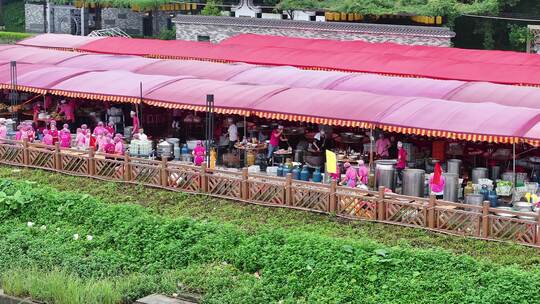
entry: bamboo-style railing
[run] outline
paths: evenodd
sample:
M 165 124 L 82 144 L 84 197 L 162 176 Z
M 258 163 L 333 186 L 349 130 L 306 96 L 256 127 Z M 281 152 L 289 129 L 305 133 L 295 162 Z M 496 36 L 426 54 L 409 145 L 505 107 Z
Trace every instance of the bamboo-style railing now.
M 330 184 L 315 183 L 293 180 L 290 174 L 286 177 L 274 177 L 256 174 L 249 174 L 246 167 L 241 172 L 222 170 L 170 162 L 164 159 L 160 161 L 137 158 L 133 158 L 126 154 L 122 156 L 96 153 L 92 150 L 82 151 L 19 141 L 3 140 L 0 144 L 0 164 L 36 168 L 68 174 L 119 182 L 140 184 L 169 190 L 203 194 L 223 198 L 263 205 L 298 209 L 335 215 L 339 217 L 358 220 L 365 220 L 414 227 L 450 234 L 489 240 L 508 241 L 536 247 L 540 247 L 540 214 L 524 213 L 495 209 L 486 202 L 481 206 L 475 206 L 438 200 L 433 197 L 421 198 L 385 193 L 383 188 L 376 191 L 369 191 L 337 186 L 335 182 Z M 519 216 L 530 216 L 520 220 Z

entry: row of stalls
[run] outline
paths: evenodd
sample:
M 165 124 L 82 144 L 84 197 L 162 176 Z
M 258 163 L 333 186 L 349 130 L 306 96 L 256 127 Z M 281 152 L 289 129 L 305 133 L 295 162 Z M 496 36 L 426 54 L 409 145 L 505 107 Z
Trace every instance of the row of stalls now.
M 136 112 L 153 146 L 141 151 L 141 142 L 132 142 L 131 155 L 164 157 L 189 162 L 197 141 L 205 139 L 206 95 L 213 94 L 216 115 L 213 142 L 214 152 L 208 154 L 208 162 L 227 168 L 249 167 L 252 172 L 282 176 L 290 171 L 294 178 L 317 181 L 329 180 L 329 174 L 325 174 L 326 150 L 334 152 L 342 174 L 345 165 L 360 166 L 363 161 L 371 170 L 366 187 L 384 186 L 393 191 L 416 196 L 429 195 L 427 181 L 437 163 L 442 165 L 445 177 L 444 198 L 453 201 L 464 200 L 476 204 L 489 199 L 494 206 L 508 207 L 515 201 L 526 200 L 530 211 L 537 199 L 539 160 L 536 148 L 539 139 L 540 89 L 529 86 L 504 85 L 499 83 L 529 83 L 540 82 L 520 70 L 535 71 L 540 63 L 538 58 L 501 52 L 464 56 L 463 50 L 421 47 L 413 50 L 406 47 L 371 44 L 356 42 L 330 43 L 335 47 L 340 48 L 357 56 L 382 52 L 384 56 L 398 56 L 390 50 L 401 51 L 399 62 L 410 61 L 410 69 L 420 69 L 416 63 L 420 57 L 426 62 L 439 62 L 441 56 L 454 61 L 452 66 L 439 71 L 451 80 L 389 76 L 379 74 L 308 70 L 285 66 L 267 66 L 243 63 L 226 64 L 213 61 L 156 59 L 130 55 L 140 50 L 139 40 L 122 40 L 123 45 L 131 46 L 130 54 L 99 54 L 50 49 L 51 47 L 91 51 L 93 47 L 104 46 L 105 40 L 95 38 L 43 35 L 24 42 L 42 48 L 19 45 L 0 46 L 0 83 L 4 84 L 4 100 L 6 104 L 13 80 L 9 72 L 11 60 L 17 62 L 17 90 L 26 94 L 20 102 L 18 118 L 31 120 L 36 103 L 50 103 L 49 112 L 43 108 L 41 115 L 45 123 L 52 118 L 63 121 L 54 110 L 66 98 L 76 106 L 74 128 L 83 123 L 94 126 L 100 121 L 114 121 L 117 132 L 122 132 L 128 141 L 132 135 L 130 111 Z M 294 41 L 288 38 L 263 39 L 259 36 L 242 35 L 222 44 L 228 48 L 260 48 L 253 55 L 279 50 L 299 53 L 318 49 L 323 40 L 292 46 Z M 498 77 L 496 71 L 473 76 L 471 71 L 461 71 L 461 76 L 453 76 L 459 66 L 480 66 L 493 69 L 497 62 L 505 63 L 505 76 Z M 406 167 L 401 178 L 396 178 L 395 161 L 398 140 L 407 152 Z M 274 153 L 268 154 L 268 138 L 279 126 L 283 126 L 283 137 Z M 386 154 L 377 153 L 380 140 L 389 143 Z M 190 45 L 190 50 L 205 48 L 198 43 L 180 42 Z M 13 116 L 13 109 L 6 106 L 2 115 Z M 348 68 L 355 71 L 357 63 L 356 59 Z M 391 61 L 386 68 L 396 73 Z M 418 70 L 413 75 L 429 76 Z M 107 45 L 121 38 L 110 38 Z M 231 143 L 231 132 L 238 134 Z M 252 62 L 238 57 L 237 61 Z M 456 62 L 460 58 L 471 62 Z M 242 45 L 251 40 L 252 46 Z M 154 54 L 163 58 L 167 54 Z

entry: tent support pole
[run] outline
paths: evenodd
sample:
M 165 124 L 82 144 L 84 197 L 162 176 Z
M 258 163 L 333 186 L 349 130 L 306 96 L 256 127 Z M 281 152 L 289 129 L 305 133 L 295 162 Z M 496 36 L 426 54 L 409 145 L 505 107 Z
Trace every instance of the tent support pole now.
M 513 171 L 513 183 L 514 189 L 516 186 L 516 180 L 517 182 L 516 173 L 516 149 L 515 140 L 513 143 L 513 165 L 512 163 Z
M 372 171 L 373 167 L 373 160 L 374 162 L 373 155 L 373 126 L 371 126 L 370 131 L 370 143 L 369 160 L 369 164 L 370 172 Z

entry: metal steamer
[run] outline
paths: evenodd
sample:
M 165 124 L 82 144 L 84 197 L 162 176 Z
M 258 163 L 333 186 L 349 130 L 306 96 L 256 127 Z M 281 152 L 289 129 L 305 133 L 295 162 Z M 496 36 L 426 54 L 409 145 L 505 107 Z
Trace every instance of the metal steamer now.
M 405 195 L 410 196 L 423 197 L 425 188 L 424 186 L 425 182 L 425 171 L 420 169 L 404 169 L 403 172 L 403 179 L 402 194 Z

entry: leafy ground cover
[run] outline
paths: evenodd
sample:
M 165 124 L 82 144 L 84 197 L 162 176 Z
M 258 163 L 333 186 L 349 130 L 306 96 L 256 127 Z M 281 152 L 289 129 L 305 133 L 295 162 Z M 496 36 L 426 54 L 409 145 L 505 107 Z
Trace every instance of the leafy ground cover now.
M 540 256 L 537 249 L 511 244 L 482 241 L 433 233 L 417 229 L 375 223 L 343 221 L 333 217 L 298 211 L 284 209 L 263 207 L 196 195 L 180 193 L 145 187 L 107 182 L 31 169 L 16 169 L 12 167 L 0 166 L 0 177 L 31 181 L 50 186 L 58 190 L 70 190 L 93 196 L 108 204 L 129 203 L 145 206 L 150 212 L 171 218 L 180 217 L 187 217 L 195 219 L 230 224 L 247 233 L 254 233 L 260 230 L 285 229 L 302 233 L 308 232 L 327 237 L 358 241 L 370 240 L 389 247 L 398 246 L 405 248 L 430 249 L 446 250 L 457 255 L 466 255 L 482 260 L 502 265 L 515 265 L 524 269 L 540 269 Z
M 21 296 L 28 296 L 53 303 L 111 303 L 128 302 L 152 292 L 196 291 L 203 294 L 206 303 L 511 303 L 539 303 L 540 270 L 500 265 L 433 249 L 427 250 L 397 246 L 389 247 L 369 240 L 338 238 L 309 231 L 261 228 L 249 232 L 234 224 L 187 217 L 161 216 L 137 204 L 110 204 L 80 191 L 62 192 L 32 181 L 15 181 L 3 178 L 0 182 L 0 269 L 4 291 Z

